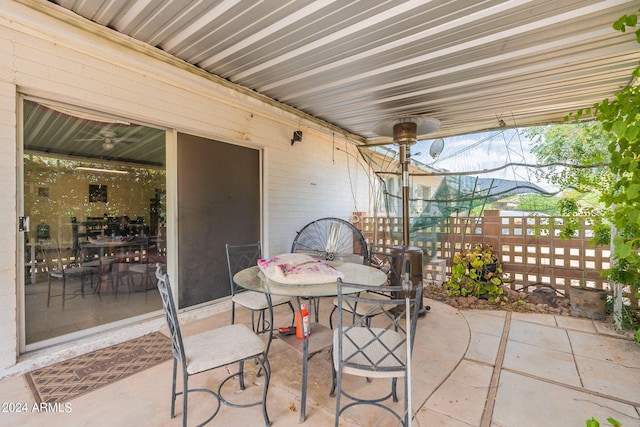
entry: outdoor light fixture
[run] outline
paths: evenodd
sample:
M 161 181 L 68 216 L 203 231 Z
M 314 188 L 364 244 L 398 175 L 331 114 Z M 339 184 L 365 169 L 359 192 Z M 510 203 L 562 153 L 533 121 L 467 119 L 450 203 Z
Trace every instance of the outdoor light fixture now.
M 300 130 L 296 130 L 298 131 L 294 131 L 293 134 L 291 141 L 291 145 L 293 146 L 295 142 L 301 142 L 302 140 L 302 131 Z

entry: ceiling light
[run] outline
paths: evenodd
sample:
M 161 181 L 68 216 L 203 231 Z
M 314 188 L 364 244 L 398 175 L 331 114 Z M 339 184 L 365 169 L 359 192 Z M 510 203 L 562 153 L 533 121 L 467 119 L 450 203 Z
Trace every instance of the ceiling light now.
M 77 167 L 74 169 L 79 170 L 94 172 L 109 173 L 122 174 L 127 174 L 130 172 L 126 171 L 109 169 L 105 169 L 88 167 Z

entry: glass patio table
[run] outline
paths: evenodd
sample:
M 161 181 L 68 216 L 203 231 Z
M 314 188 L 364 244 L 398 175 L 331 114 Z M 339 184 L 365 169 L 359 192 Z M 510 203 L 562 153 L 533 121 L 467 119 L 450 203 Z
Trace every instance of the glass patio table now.
M 270 295 L 290 296 L 297 298 L 298 312 L 300 312 L 301 298 L 337 296 L 337 282 L 297 285 L 279 283 L 267 278 L 257 265 L 243 270 L 234 275 L 233 280 L 239 286 L 248 290 L 264 293 L 267 297 L 269 305 L 271 328 L 269 340 L 273 337 L 273 314 Z M 302 381 L 300 422 L 304 422 L 306 415 L 306 400 L 308 363 L 309 357 L 332 345 L 332 330 L 314 321 L 310 326 L 310 335 L 301 340 L 294 335 L 279 336 L 283 341 L 302 354 Z M 375 286 L 385 285 L 388 276 L 380 270 L 366 265 L 336 261 L 327 261 L 344 275 L 343 282 Z M 358 292 L 360 290 L 354 289 L 350 292 Z M 345 287 L 342 292 L 349 292 Z

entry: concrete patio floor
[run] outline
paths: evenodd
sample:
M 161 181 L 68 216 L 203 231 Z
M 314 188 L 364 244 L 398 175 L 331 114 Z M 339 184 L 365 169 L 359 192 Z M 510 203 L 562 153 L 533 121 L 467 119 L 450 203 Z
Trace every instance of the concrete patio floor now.
M 459 311 L 442 303 L 426 300 L 432 311 L 419 321 L 413 357 L 413 410 L 417 413 L 412 426 L 464 427 L 584 426 L 587 419 L 594 417 L 605 427 L 607 416 L 618 420 L 625 427 L 640 427 L 640 345 L 613 332 L 608 324 L 585 319 L 541 314 L 512 313 L 501 311 Z M 43 426 L 180 426 L 181 414 L 173 420 L 169 417 L 171 365 L 169 361 L 70 401 L 70 411 L 65 413 L 13 413 L 5 411 L 8 403 L 35 403 L 23 374 L 0 379 L 0 425 Z M 272 368 L 272 378 L 268 396 L 268 412 L 274 426 L 299 426 L 301 366 L 300 356 L 280 340 L 274 339 L 269 356 Z M 311 358 L 306 421 L 303 425 L 310 427 L 334 425 L 335 400 L 328 395 L 330 387 L 330 368 L 328 352 L 324 351 Z M 224 406 L 210 425 L 251 427 L 263 425 L 260 408 L 237 409 Z M 377 410 L 368 406 L 350 409 L 340 420 L 340 426 L 392 426 L 398 424 Z M 211 397 L 194 395 L 190 399 L 189 426 L 207 418 L 212 408 Z M 184 335 L 227 324 L 231 314 L 226 312 L 182 325 Z M 250 365 L 246 391 L 241 392 L 231 386 L 225 392 L 241 400 L 258 396 L 264 377 L 255 377 L 255 367 Z M 223 369 L 193 377 L 192 385 L 214 388 L 227 372 Z M 378 389 L 380 383 L 367 384 L 364 380 L 351 378 L 345 386 Z M 331 300 L 321 302 L 321 322 L 326 323 Z M 277 324 L 286 325 L 291 316 L 279 309 L 276 313 Z

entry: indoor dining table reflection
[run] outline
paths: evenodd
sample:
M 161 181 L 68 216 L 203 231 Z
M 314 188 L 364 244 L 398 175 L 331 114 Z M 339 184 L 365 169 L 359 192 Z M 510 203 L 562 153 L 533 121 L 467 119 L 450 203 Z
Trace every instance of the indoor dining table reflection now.
M 112 265 L 121 262 L 131 263 L 141 263 L 144 255 L 148 249 L 148 237 L 142 236 L 117 236 L 113 237 L 94 237 L 88 238 L 86 242 L 81 243 L 82 250 L 92 249 L 98 252 L 97 260 L 90 257 L 86 258 L 93 261 L 89 261 L 101 270 L 96 285 L 96 293 L 100 294 L 101 289 L 104 281 L 101 275 L 105 274 L 110 275 L 111 285 L 114 289 Z
M 236 284 L 245 289 L 263 293 L 267 296 L 267 300 L 271 303 L 270 295 L 278 295 L 294 297 L 297 299 L 297 306 L 300 311 L 301 298 L 311 298 L 337 296 L 337 280 L 327 283 L 325 278 L 325 283 L 299 284 L 285 284 L 268 279 L 257 265 L 243 270 L 234 275 L 233 279 Z M 327 327 L 318 323 L 310 323 L 311 334 L 303 339 L 298 339 L 295 335 L 281 336 L 282 340 L 302 354 L 302 380 L 300 422 L 304 422 L 306 415 L 307 373 L 309 356 L 331 346 L 332 342 L 332 331 Z M 380 286 L 385 284 L 387 280 L 386 274 L 380 270 L 366 265 L 336 261 L 328 261 L 328 263 L 344 274 L 343 281 L 347 283 L 353 283 L 374 286 Z M 271 325 L 273 325 L 272 309 L 270 306 Z M 272 329 L 268 340 L 272 339 L 273 331 Z M 359 292 L 356 288 L 350 292 Z M 348 292 L 343 287 L 343 292 Z
M 99 256 L 103 257 L 106 255 L 110 255 L 119 250 L 129 251 L 132 248 L 137 250 L 136 257 L 143 253 L 148 243 L 148 238 L 143 236 L 115 236 L 117 237 L 88 238 L 87 242 L 81 244 L 85 247 L 92 247 L 99 250 Z

